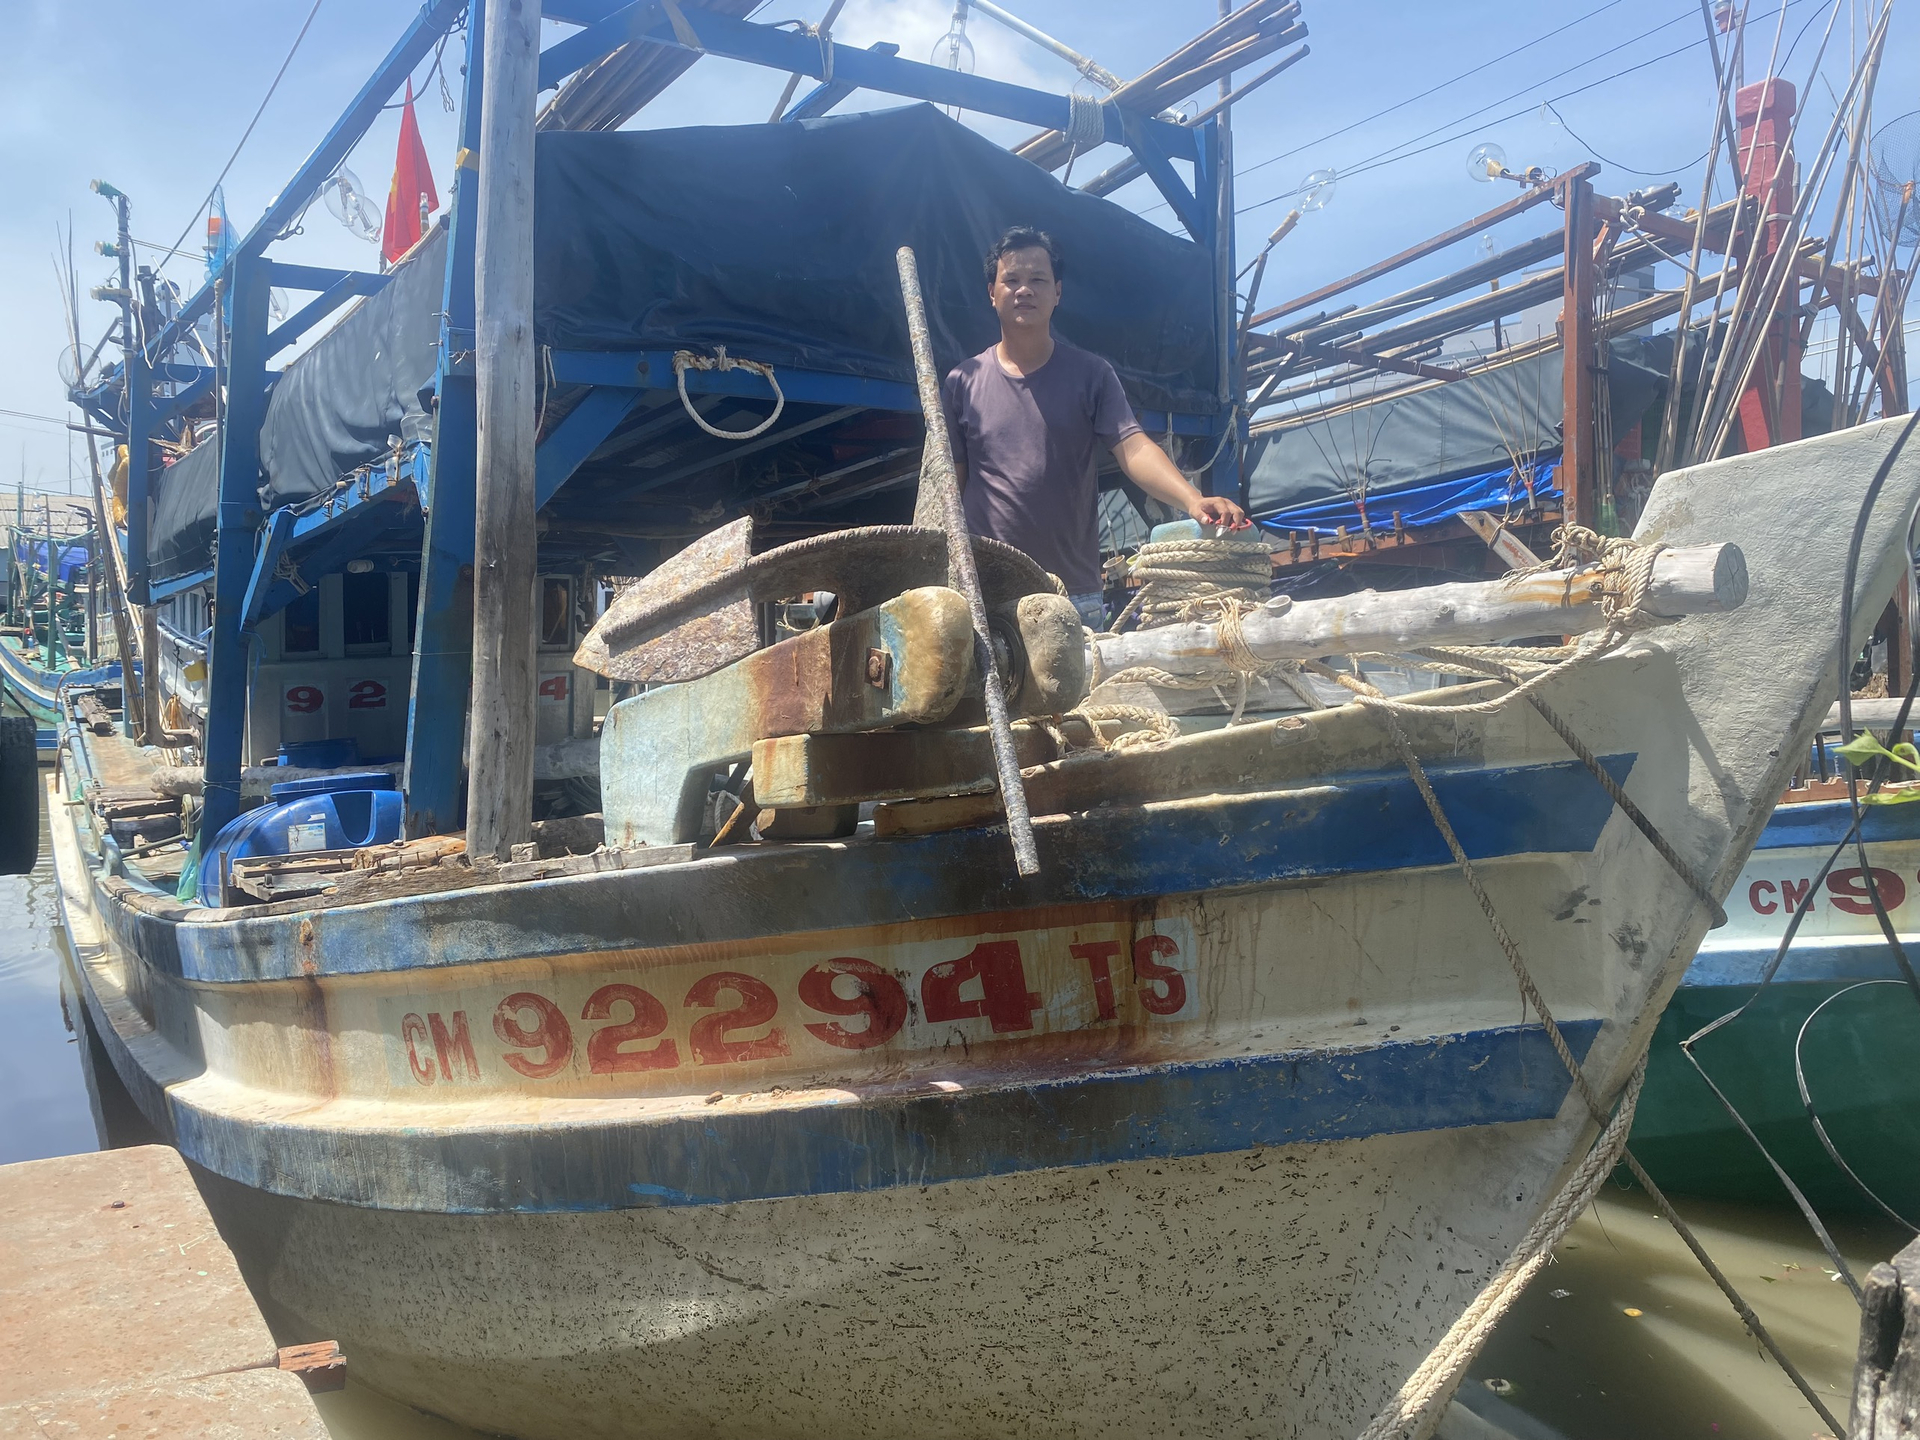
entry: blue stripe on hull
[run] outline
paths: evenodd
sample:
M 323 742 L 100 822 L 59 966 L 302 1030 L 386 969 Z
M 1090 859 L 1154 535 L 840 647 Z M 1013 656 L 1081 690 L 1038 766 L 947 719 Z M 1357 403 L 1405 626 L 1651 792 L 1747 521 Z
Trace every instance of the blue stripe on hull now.
M 294 916 L 189 926 L 127 913 L 122 937 L 138 934 L 147 963 L 190 980 L 215 983 L 410 970 L 486 961 L 750 940 L 770 936 L 1098 901 L 1139 900 L 1292 881 L 1450 865 L 1451 856 L 1410 779 L 1402 772 L 1343 777 L 1335 783 L 1285 792 L 1211 797 L 1205 803 L 1089 811 L 1067 824 L 1045 821 L 1035 825 L 1043 872 L 1022 880 L 1007 862 L 1005 834 L 997 827 L 854 845 L 801 845 L 683 865 L 450 892 L 312 914 L 313 944 L 288 944 Z M 1591 852 L 1611 812 L 1610 798 L 1579 761 L 1524 766 L 1434 766 L 1433 785 L 1470 857 Z M 1604 756 L 1607 772 L 1624 783 L 1636 756 Z
M 1858 980 L 1903 978 L 1883 936 L 1867 936 L 1795 938 L 1772 983 L 1841 983 Z M 1687 988 L 1756 986 L 1777 951 L 1777 941 L 1765 944 L 1699 950 L 1681 982 Z
M 1784 804 L 1774 810 L 1754 847 L 1756 852 L 1797 847 L 1833 847 L 1848 833 L 1852 822 L 1852 806 L 1847 800 Z M 1863 837 L 1867 843 L 1920 839 L 1920 803 L 1911 802 L 1895 805 L 1864 806 Z M 1867 793 L 1863 783 L 1861 793 Z
M 1442 1038 L 1120 1070 L 974 1091 L 866 1097 L 857 1102 L 755 1112 L 721 1110 L 644 1124 L 510 1127 L 468 1134 L 411 1130 L 350 1133 L 232 1120 L 174 1107 L 178 1144 L 197 1163 L 257 1188 L 314 1198 L 456 1213 L 554 1212 L 716 1204 L 928 1184 L 1045 1169 L 1121 1163 L 1441 1129 L 1544 1120 L 1557 1114 L 1570 1082 L 1540 1026 L 1483 1029 Z M 1600 1021 L 1562 1022 L 1575 1054 L 1584 1059 Z

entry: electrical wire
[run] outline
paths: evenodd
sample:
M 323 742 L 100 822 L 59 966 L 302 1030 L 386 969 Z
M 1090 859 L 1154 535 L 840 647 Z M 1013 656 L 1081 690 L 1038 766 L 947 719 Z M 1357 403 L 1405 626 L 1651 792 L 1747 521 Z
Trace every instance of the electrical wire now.
M 1592 156 L 1610 167 L 1630 174 L 1654 178 L 1660 178 L 1689 171 L 1695 165 L 1704 160 L 1709 152 L 1704 150 L 1698 155 L 1682 164 L 1664 169 L 1649 170 L 1626 165 L 1601 153 L 1572 127 L 1551 101 L 1544 101 L 1543 108 L 1551 113 L 1560 126 Z
M 1454 144 L 1491 125 L 1500 125 L 1511 119 L 1517 119 L 1541 105 L 1537 100 L 1532 100 L 1518 109 L 1513 109 L 1491 119 L 1478 119 L 1491 105 L 1464 115 L 1459 115 L 1444 125 L 1438 125 L 1429 131 L 1424 132 L 1378 152 L 1358 163 L 1340 171 L 1340 179 L 1345 180 L 1393 165 L 1405 159 L 1412 159 L 1416 156 L 1423 156 L 1450 144 Z M 1676 47 L 1631 65 L 1627 65 L 1586 84 L 1579 84 L 1570 90 L 1566 90 L 1554 96 L 1548 96 L 1548 103 L 1556 100 L 1568 100 L 1577 94 L 1585 94 L 1590 90 L 1597 90 L 1601 84 L 1608 84 L 1638 72 L 1678 56 L 1683 56 L 1705 44 L 1705 37 Z M 1235 211 L 1235 215 L 1247 215 L 1258 209 L 1264 209 L 1269 205 L 1278 204 L 1284 200 L 1290 200 L 1302 192 L 1299 185 L 1293 188 L 1247 205 L 1241 205 Z M 1473 124 L 1466 129 L 1449 134 L 1413 150 L 1404 150 L 1404 146 L 1424 140 L 1429 134 L 1458 125 L 1468 119 L 1473 119 Z M 1783 10 L 1790 10 L 1802 4 L 1807 4 L 1807 0 L 1787 0 Z M 1517 100 L 1521 94 L 1526 94 L 1526 90 L 1518 90 L 1502 100 Z M 1142 215 L 1150 215 L 1154 209 L 1160 209 L 1160 205 L 1155 205 L 1149 209 L 1142 209 Z M 1538 88 L 1538 86 L 1528 86 L 1528 88 Z M 1550 80 L 1558 77 L 1549 77 Z M 1395 155 L 1394 152 L 1403 152 Z M 1560 71 L 1565 75 L 1566 71 Z
M 1855 1186 L 1884 1213 L 1911 1233 L 1920 1236 L 1920 1227 L 1895 1210 L 1867 1184 L 1842 1156 L 1831 1138 L 1812 1101 L 1804 1067 L 1803 1047 L 1809 1028 L 1828 1005 L 1857 990 L 1880 985 L 1901 985 L 1903 981 L 1890 979 L 1875 979 L 1855 983 L 1826 997 L 1807 1015 L 1796 1036 L 1794 1048 L 1794 1064 L 1796 1084 L 1803 1107 L 1819 1140 L 1829 1157 Z
M 182 253 L 179 248 L 207 209 L 256 126 L 307 34 L 324 0 L 313 0 L 312 7 L 254 114 L 207 194 L 161 261 L 156 273 L 176 254 Z
M 69 422 L 60 418 L 9 409 L 0 409 L 0 416 L 40 422 L 64 427 Z
M 1521 107 L 1489 119 L 1484 117 L 1487 110 L 1538 90 L 1539 86 L 1569 74 L 1603 55 L 1611 54 L 1678 22 L 1670 21 L 1557 74 L 1384 149 L 1339 172 L 1342 181 L 1457 142 L 1483 128 L 1516 119 L 1536 109 L 1541 102 L 1533 99 Z M 1546 98 L 1548 104 L 1582 94 L 1698 48 L 1706 43 L 1703 37 Z M 1244 215 L 1302 194 L 1299 186 L 1238 208 L 1235 215 Z M 1419 142 L 1443 130 L 1450 130 L 1469 121 L 1467 129 L 1421 146 Z M 1783 10 L 1795 8 L 1808 0 L 1786 0 Z M 1138 212 L 1145 215 L 1166 206 L 1158 204 Z
M 1621 0 L 1608 1 L 1558 27 L 1416 94 L 1321 136 L 1237 171 L 1241 177 L 1313 148 L 1433 95 L 1519 54 L 1591 19 L 1619 4 Z
M 1454 144 L 1491 125 L 1496 125 L 1536 110 L 1540 102 L 1531 100 L 1519 108 L 1490 119 L 1481 118 L 1485 108 L 1457 118 L 1369 157 L 1359 164 L 1338 171 L 1342 181 Z M 1557 101 L 1584 93 L 1688 52 L 1703 44 L 1703 39 L 1683 45 L 1548 98 Z M 1295 188 L 1236 209 L 1236 215 L 1244 215 L 1301 194 L 1300 187 Z M 1442 129 L 1450 129 L 1469 120 L 1473 121 L 1466 128 L 1410 150 L 1402 150 L 1402 146 L 1413 145 Z M 1801 3 L 1805 0 L 1789 0 L 1789 4 Z M 1503 98 L 1513 99 L 1525 91 Z

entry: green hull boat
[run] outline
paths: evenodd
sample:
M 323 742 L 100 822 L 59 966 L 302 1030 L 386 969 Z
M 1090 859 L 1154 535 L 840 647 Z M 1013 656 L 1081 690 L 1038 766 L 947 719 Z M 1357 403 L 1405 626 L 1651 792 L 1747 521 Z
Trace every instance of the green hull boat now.
M 1875 919 L 1858 859 L 1850 845 L 1830 871 L 1772 983 L 1755 993 L 1789 918 L 1852 820 L 1847 801 L 1788 804 L 1777 810 L 1726 902 L 1729 924 L 1709 934 L 1658 1025 L 1630 1145 L 1658 1184 L 1672 1192 L 1738 1201 L 1790 1200 L 1783 1183 L 1680 1049 L 1680 1042 L 1753 998 L 1743 1015 L 1696 1043 L 1694 1055 L 1774 1158 L 1820 1211 L 1879 1213 L 1879 1207 L 1826 1151 L 1796 1081 L 1796 1054 L 1811 1105 L 1840 1159 L 1883 1203 L 1903 1217 L 1920 1221 L 1920 1010 Z M 1881 895 L 1909 957 L 1920 965 L 1920 804 L 1870 808 L 1864 833 Z

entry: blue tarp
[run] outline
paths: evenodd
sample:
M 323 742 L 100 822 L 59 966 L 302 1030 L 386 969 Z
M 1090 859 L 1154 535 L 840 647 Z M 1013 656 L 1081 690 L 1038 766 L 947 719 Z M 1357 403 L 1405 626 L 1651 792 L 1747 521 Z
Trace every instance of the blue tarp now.
M 1484 510 L 1499 515 L 1526 504 L 1530 493 L 1537 498 L 1558 498 L 1561 494 L 1557 481 L 1559 456 L 1535 459 L 1524 471 L 1511 465 L 1368 496 L 1366 507 L 1366 524 L 1376 531 L 1392 531 L 1396 511 L 1406 526 L 1430 524 L 1468 510 Z M 1277 532 L 1316 532 L 1331 537 L 1343 525 L 1351 535 L 1361 531 L 1360 505 L 1353 498 L 1344 496 L 1337 500 L 1324 500 L 1297 506 L 1261 517 L 1261 524 Z
M 61 548 L 59 558 L 59 579 L 64 583 L 68 583 L 83 575 L 88 563 L 88 552 L 86 546 L 70 545 Z M 47 541 L 19 542 L 16 546 L 16 559 L 23 565 L 41 574 L 48 573 L 50 548 Z

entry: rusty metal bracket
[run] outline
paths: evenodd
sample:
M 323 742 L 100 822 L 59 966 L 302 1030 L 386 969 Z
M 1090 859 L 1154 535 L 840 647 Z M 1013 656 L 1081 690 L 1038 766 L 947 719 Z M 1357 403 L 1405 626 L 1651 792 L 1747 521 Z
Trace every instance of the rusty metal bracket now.
M 823 589 L 839 595 L 842 615 L 868 609 L 918 586 L 946 584 L 949 566 L 944 532 L 905 526 L 862 527 L 815 536 L 752 555 L 752 520 L 748 516 L 708 534 L 617 597 L 575 654 L 575 664 L 614 679 L 646 683 L 682 682 L 709 674 L 750 654 L 759 644 L 753 606 Z M 973 537 L 971 550 L 989 604 L 1001 604 L 1029 594 L 1052 593 L 1047 574 L 1024 553 L 990 538 Z

